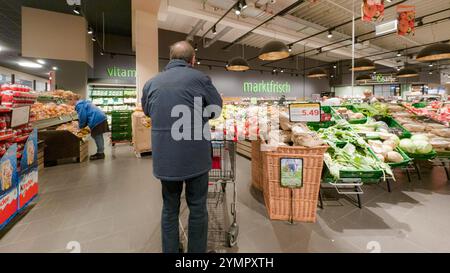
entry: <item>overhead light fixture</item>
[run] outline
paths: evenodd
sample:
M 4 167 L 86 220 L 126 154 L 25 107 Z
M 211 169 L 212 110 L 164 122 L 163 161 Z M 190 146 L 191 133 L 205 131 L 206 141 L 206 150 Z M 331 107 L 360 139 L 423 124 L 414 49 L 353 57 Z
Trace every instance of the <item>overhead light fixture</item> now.
M 444 43 L 438 43 L 426 47 L 419 52 L 416 58 L 417 61 L 424 62 L 428 62 L 441 60 L 450 59 L 450 44 Z
M 331 29 L 330 31 L 329 29 L 327 37 L 331 39 L 333 36 Z
M 102 51 L 100 51 L 100 55 L 103 56 L 104 56 L 104 52 Z
M 399 67 L 397 67 L 396 70 L 399 71 L 402 69 Z
M 414 69 L 406 67 L 402 69 L 397 73 L 397 77 L 400 78 L 408 78 L 415 77 L 419 76 L 418 72 Z
M 336 69 L 337 69 L 337 65 L 333 65 L 333 68 Z
M 92 33 L 94 32 L 92 27 L 88 27 L 88 34 L 90 35 L 94 34 Z
M 350 70 L 357 71 L 364 71 L 371 70 L 375 69 L 375 65 L 371 60 L 364 58 L 363 58 L 355 61 L 354 68 L 350 68 Z
M 248 6 L 245 0 L 241 0 L 239 3 L 239 6 L 241 9 L 242 10 L 246 9 Z
M 77 7 L 74 7 L 73 12 L 78 15 L 82 14 L 81 13 L 81 10 L 79 6 L 75 6 Z
M 429 75 L 432 75 L 434 73 L 431 71 L 430 70 Z
M 238 16 L 242 15 L 241 14 L 242 9 L 241 7 L 241 3 L 239 2 L 236 6 L 235 10 L 235 14 Z
M 247 61 L 241 57 L 235 57 L 228 62 L 227 66 L 227 70 L 230 71 L 241 72 L 246 71 L 250 69 L 250 67 Z
M 284 73 L 284 70 L 282 69 L 279 71 L 282 73 Z
M 433 67 L 434 65 L 435 64 L 431 63 L 430 62 L 429 67 Z
M 198 66 L 199 64 L 200 66 L 201 62 L 198 58 L 197 63 Z
M 37 62 L 38 63 L 42 65 L 45 65 L 46 63 L 44 60 L 40 59 L 38 59 Z
M 55 71 L 59 70 L 58 69 L 58 67 L 54 66 L 52 69 Z
M 92 36 L 92 41 L 95 42 L 97 41 L 95 36 Z
M 197 53 L 198 49 L 198 45 L 196 43 L 194 49 Z
M 327 73 L 324 69 L 318 68 L 316 68 L 307 73 L 307 77 L 310 78 L 315 78 L 319 79 L 322 78 L 327 77 Z
M 358 75 L 360 76 L 356 77 L 356 81 L 359 82 L 364 82 L 372 79 L 372 77 L 368 74 L 364 74 L 362 75 Z
M 43 66 L 41 64 L 33 62 L 27 61 L 20 61 L 22 62 L 18 62 L 18 65 L 23 67 L 30 68 L 42 68 Z
M 292 45 L 289 45 L 288 47 L 288 51 L 291 52 L 292 52 Z
M 217 34 L 216 25 L 214 25 L 212 29 L 212 32 L 214 35 Z
M 402 56 L 401 51 L 398 51 L 397 56 L 397 57 L 401 57 Z
M 279 41 L 272 41 L 268 43 L 260 50 L 259 56 L 259 60 L 260 59 L 264 61 L 272 61 L 284 59 L 290 56 L 289 50 L 285 44 Z

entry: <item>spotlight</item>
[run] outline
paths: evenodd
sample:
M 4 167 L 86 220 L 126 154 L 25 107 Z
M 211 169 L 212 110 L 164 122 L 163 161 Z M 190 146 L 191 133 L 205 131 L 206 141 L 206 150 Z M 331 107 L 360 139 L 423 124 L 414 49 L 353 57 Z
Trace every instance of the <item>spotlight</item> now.
M 246 9 L 248 6 L 245 0 L 241 0 L 243 1 L 240 1 L 239 5 L 242 10 Z
M 102 51 L 100 51 L 100 55 L 103 56 L 104 56 L 104 52 Z
M 201 61 L 199 60 L 197 60 L 197 65 L 200 65 L 201 63 Z
M 331 39 L 333 36 L 331 29 L 328 33 L 327 37 Z
M 292 47 L 293 46 L 289 45 L 288 50 L 290 52 L 292 52 Z
M 401 57 L 402 55 L 400 51 L 398 51 L 397 56 L 397 57 Z
M 280 72 L 283 73 L 284 73 L 284 70 L 282 68 Z
M 337 65 L 333 65 L 333 68 L 336 69 L 337 67 Z
M 431 71 L 430 70 L 429 75 L 432 75 L 434 73 Z
M 212 32 L 214 35 L 217 34 L 216 25 L 214 25 L 212 29 Z
M 93 34 L 93 30 L 92 27 L 88 27 L 88 34 L 91 35 Z
M 238 16 L 240 16 L 241 12 L 241 10 L 238 6 L 236 10 L 235 9 L 235 14 Z
M 52 69 L 55 71 L 59 70 L 58 69 L 58 67 L 54 66 Z
M 435 64 L 431 63 L 430 62 L 429 67 L 433 67 L 434 65 Z
M 198 51 L 198 47 L 196 43 L 195 46 L 194 50 L 197 52 Z
M 92 41 L 95 42 L 97 41 L 95 36 L 92 36 Z
M 78 15 L 82 14 L 81 13 L 80 7 L 78 6 L 76 6 L 73 10 L 74 13 Z

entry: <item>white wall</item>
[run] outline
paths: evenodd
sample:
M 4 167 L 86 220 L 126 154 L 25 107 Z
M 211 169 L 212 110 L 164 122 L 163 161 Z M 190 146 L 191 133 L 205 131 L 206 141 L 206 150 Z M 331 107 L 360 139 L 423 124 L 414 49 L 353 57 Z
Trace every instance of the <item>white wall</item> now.
M 336 87 L 334 88 L 336 97 L 343 97 L 345 96 L 350 97 L 354 96 L 353 97 L 363 96 L 364 91 L 368 89 L 372 91 L 373 93 L 373 87 L 371 86 L 354 86 L 353 93 L 352 90 L 352 86 L 346 86 L 342 87 Z

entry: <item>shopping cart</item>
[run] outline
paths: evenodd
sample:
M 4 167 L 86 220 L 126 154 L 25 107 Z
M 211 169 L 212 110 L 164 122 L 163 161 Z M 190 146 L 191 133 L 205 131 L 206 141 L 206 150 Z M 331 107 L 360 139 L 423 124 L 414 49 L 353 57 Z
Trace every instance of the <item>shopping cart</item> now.
M 209 217 L 208 222 L 209 226 L 208 231 L 208 249 L 216 251 L 222 246 L 231 247 L 236 245 L 239 231 L 239 227 L 237 223 L 237 213 L 236 209 L 237 193 L 235 178 L 236 156 L 236 142 L 232 141 L 219 141 L 215 140 L 211 142 L 212 146 L 212 168 L 209 173 L 208 210 Z M 180 251 L 183 252 L 185 248 L 184 246 L 187 241 L 187 232 L 184 227 L 186 226 L 188 215 L 188 209 L 184 201 L 180 213 L 179 223 L 180 227 Z M 227 196 L 232 198 L 230 205 L 230 211 L 228 211 L 227 200 Z M 227 194 L 227 185 L 231 185 L 233 190 L 231 194 Z M 230 222 L 230 213 L 231 215 L 231 225 Z

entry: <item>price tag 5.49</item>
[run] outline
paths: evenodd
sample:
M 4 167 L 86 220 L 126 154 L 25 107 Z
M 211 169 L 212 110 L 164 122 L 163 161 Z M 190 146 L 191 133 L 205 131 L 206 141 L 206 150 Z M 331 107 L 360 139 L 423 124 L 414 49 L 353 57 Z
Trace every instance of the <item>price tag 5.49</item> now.
M 320 103 L 297 103 L 295 104 L 290 104 L 289 108 L 290 120 L 292 122 L 320 122 L 321 120 L 321 108 Z

